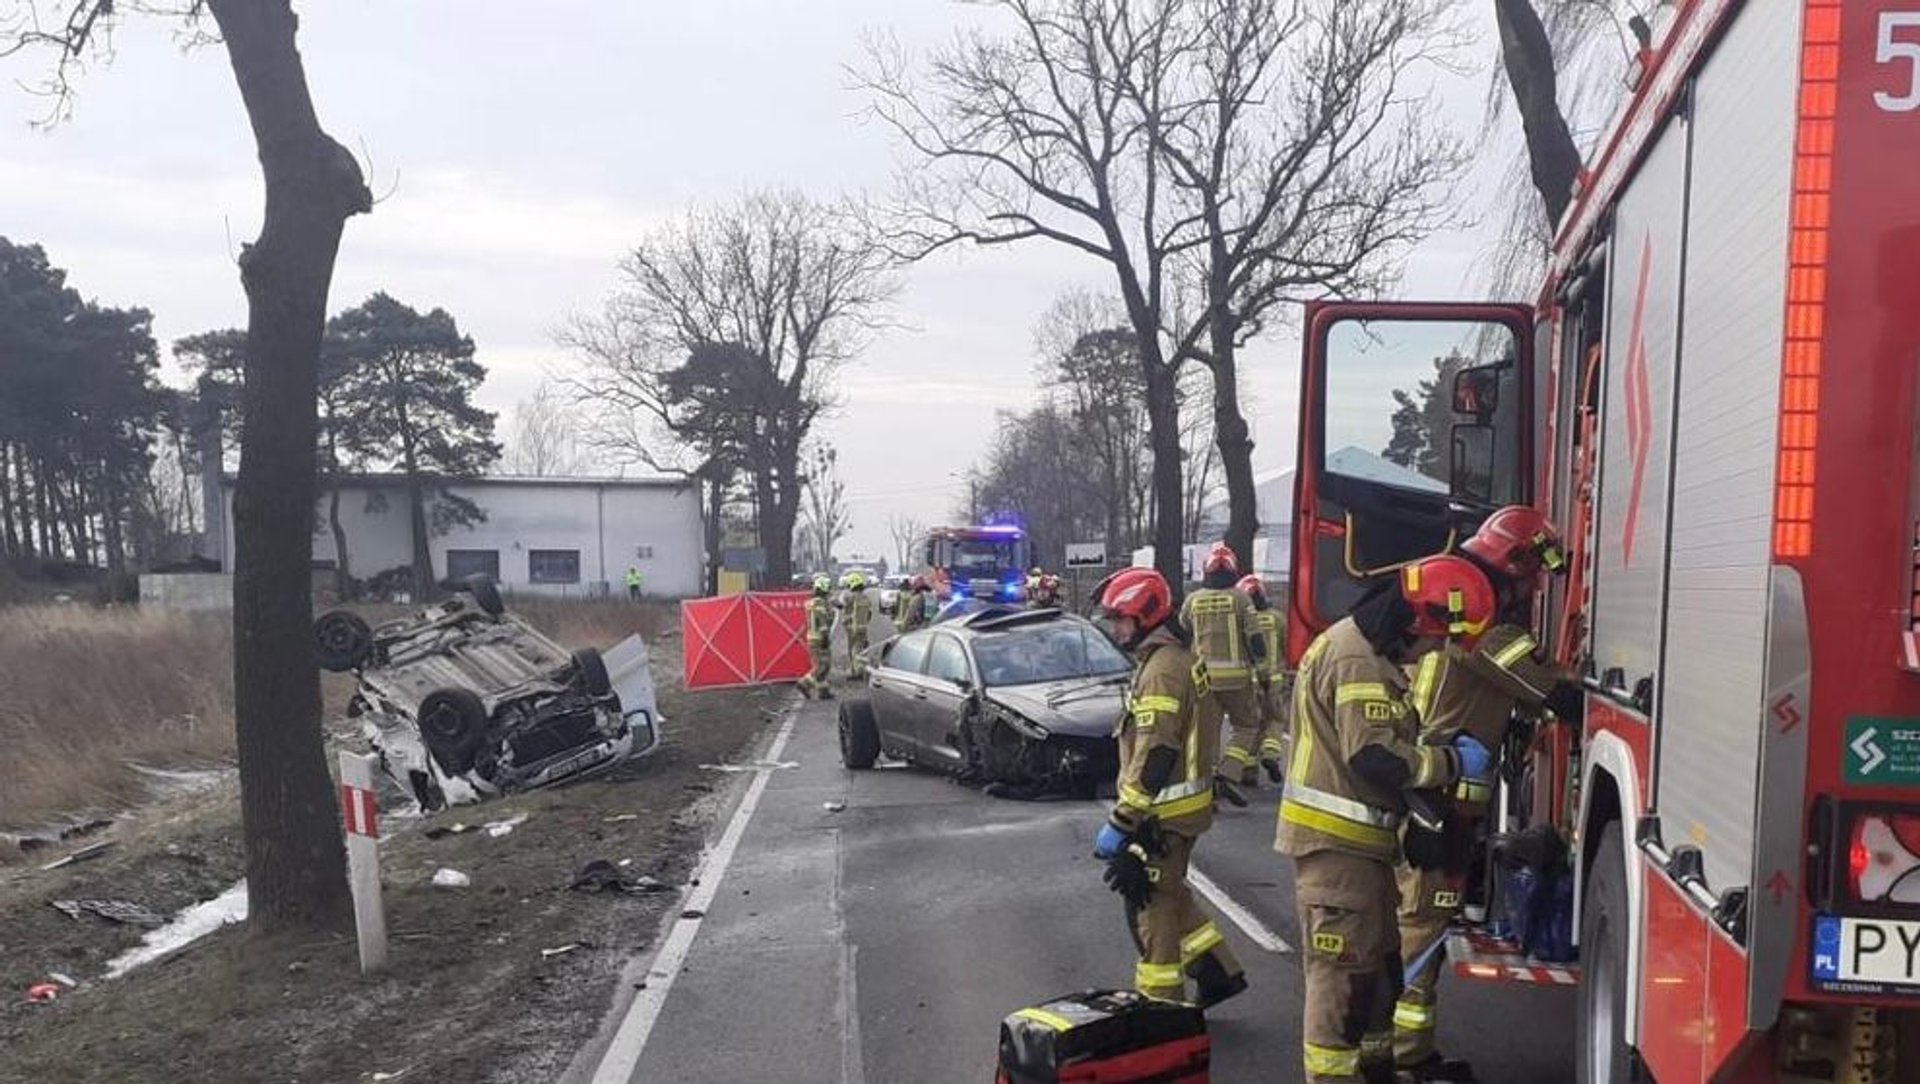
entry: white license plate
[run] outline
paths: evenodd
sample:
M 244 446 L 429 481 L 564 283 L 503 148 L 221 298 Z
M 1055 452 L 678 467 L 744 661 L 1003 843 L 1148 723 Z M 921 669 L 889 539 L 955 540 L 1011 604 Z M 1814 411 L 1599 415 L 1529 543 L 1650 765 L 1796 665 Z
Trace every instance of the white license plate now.
M 1815 919 L 1813 961 L 1814 978 L 1830 981 L 1868 983 L 1885 985 L 1920 986 L 1920 921 L 1828 916 L 1820 916 Z

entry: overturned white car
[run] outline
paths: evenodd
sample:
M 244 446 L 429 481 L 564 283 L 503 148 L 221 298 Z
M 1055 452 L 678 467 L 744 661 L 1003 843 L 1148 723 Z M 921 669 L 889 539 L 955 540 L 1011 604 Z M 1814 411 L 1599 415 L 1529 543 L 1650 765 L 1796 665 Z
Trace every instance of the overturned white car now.
M 319 664 L 332 672 L 357 672 L 359 683 L 346 714 L 360 721 L 387 774 L 428 810 L 500 793 L 541 787 L 599 772 L 656 744 L 658 722 L 644 644 L 633 636 L 604 656 L 590 647 L 570 652 L 505 609 L 495 583 L 479 575 L 464 582 L 461 593 L 407 617 L 372 627 L 356 613 L 338 610 L 322 614 L 313 625 Z

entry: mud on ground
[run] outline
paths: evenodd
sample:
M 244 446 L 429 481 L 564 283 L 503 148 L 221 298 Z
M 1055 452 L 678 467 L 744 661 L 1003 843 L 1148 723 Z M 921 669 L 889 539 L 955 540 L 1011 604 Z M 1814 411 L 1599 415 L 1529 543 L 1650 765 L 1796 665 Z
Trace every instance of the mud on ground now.
M 48 905 L 51 899 L 125 898 L 165 914 L 220 893 L 242 874 L 237 796 L 230 789 L 175 800 L 98 834 L 0 871 L 0 1080 L 115 1082 L 179 1081 L 344 1082 L 376 1080 L 529 1082 L 554 1080 L 600 1024 L 627 960 L 648 948 L 668 907 L 676 907 L 727 784 L 736 777 L 699 766 L 744 757 L 793 694 L 781 688 L 688 693 L 679 689 L 677 643 L 653 643 L 666 737 L 658 751 L 591 782 L 385 824 L 382 857 L 391 940 L 389 970 L 374 978 L 360 977 L 353 938 L 265 940 L 233 926 L 117 980 L 102 980 L 107 960 L 139 942 L 141 931 L 89 915 L 75 921 Z M 622 872 L 655 877 L 676 891 L 639 895 L 582 894 L 567 888 L 578 865 L 592 858 L 632 861 Z M 27 1004 L 24 991 L 57 970 L 81 982 L 50 1005 Z M 528 819 L 502 838 L 478 830 L 427 839 L 427 828 L 502 820 L 524 813 Z M 77 843 L 113 841 L 101 858 L 51 871 L 39 866 Z M 429 879 L 442 866 L 469 874 L 469 888 L 433 888 Z M 545 958 L 542 949 L 579 947 Z

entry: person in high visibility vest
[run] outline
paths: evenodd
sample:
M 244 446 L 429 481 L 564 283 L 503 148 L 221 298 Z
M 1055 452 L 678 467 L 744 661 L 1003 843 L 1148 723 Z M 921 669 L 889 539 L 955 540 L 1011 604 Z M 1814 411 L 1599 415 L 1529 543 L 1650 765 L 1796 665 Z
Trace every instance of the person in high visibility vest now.
M 811 671 L 798 682 L 803 696 L 829 699 L 833 698 L 830 682 L 832 656 L 831 641 L 834 618 L 834 606 L 831 598 L 832 580 L 823 574 L 815 576 L 812 582 L 812 594 L 805 606 L 805 636 L 811 662 Z
M 838 603 L 846 615 L 846 631 L 849 665 L 849 676 L 856 681 L 863 680 L 866 675 L 865 653 L 869 645 L 869 632 L 874 611 L 873 598 L 866 592 L 867 582 L 864 573 L 855 569 L 844 577 L 845 592 Z
M 1194 658 L 1174 617 L 1170 587 L 1154 569 L 1132 568 L 1115 573 L 1096 593 L 1099 610 L 1113 639 L 1135 658 L 1125 714 L 1118 724 L 1119 755 L 1118 798 L 1096 838 L 1094 855 L 1107 864 L 1103 880 L 1122 897 L 1139 954 L 1134 986 L 1147 996 L 1184 1001 L 1188 979 L 1194 981 L 1197 1003 L 1205 1009 L 1247 989 L 1247 979 L 1212 918 L 1196 901 L 1186 880 L 1195 845 L 1213 822 L 1213 753 L 1220 733 L 1219 718 L 1210 699 L 1196 686 Z
M 641 598 L 642 576 L 637 567 L 630 566 L 625 575 L 625 586 L 630 601 L 637 601 Z
M 1500 603 L 1501 620 L 1469 649 L 1457 644 L 1423 656 L 1412 672 L 1410 701 L 1420 720 L 1423 744 L 1447 744 L 1455 734 L 1468 733 L 1495 753 L 1502 749 L 1515 713 L 1534 716 L 1549 705 L 1560 716 L 1577 721 L 1583 713 L 1583 695 L 1570 676 L 1540 658 L 1536 641 L 1523 625 L 1542 572 L 1558 572 L 1564 567 L 1558 531 L 1535 509 L 1516 505 L 1495 512 L 1462 548 L 1462 555 L 1488 574 Z M 1438 1019 L 1437 980 L 1444 964 L 1446 934 L 1464 903 L 1475 838 L 1493 792 L 1491 786 L 1469 781 L 1454 787 L 1443 829 L 1436 831 L 1409 824 L 1404 841 L 1404 858 L 1397 872 L 1401 900 L 1398 921 L 1405 966 L 1405 987 L 1394 1009 L 1396 1065 L 1418 1080 L 1471 1078 L 1470 1066 L 1441 1056 L 1436 1042 Z
M 1205 688 L 1227 720 L 1231 732 L 1216 771 L 1223 777 L 1247 787 L 1256 781 L 1256 753 L 1263 724 L 1263 714 L 1252 661 L 1266 650 L 1263 638 L 1255 631 L 1251 601 L 1234 587 L 1239 575 L 1237 559 L 1225 542 L 1212 546 L 1204 565 L 1202 587 L 1188 596 L 1181 610 L 1181 623 L 1192 633 L 1194 652 L 1205 672 Z
M 1255 641 L 1262 645 L 1253 660 L 1262 716 L 1257 748 L 1260 765 L 1273 783 L 1278 784 L 1283 780 L 1281 763 L 1289 712 L 1287 702 L 1291 684 L 1282 656 L 1283 630 L 1279 613 L 1271 607 L 1264 584 L 1256 574 L 1248 574 L 1238 581 L 1235 588 L 1248 598 L 1253 607 L 1251 626 Z
M 1379 1084 L 1396 1080 L 1393 1062 L 1393 1014 L 1402 983 L 1395 872 L 1408 793 L 1487 779 L 1493 757 L 1487 747 L 1466 733 L 1445 747 L 1420 745 L 1403 666 L 1445 646 L 1450 639 L 1469 644 L 1490 626 L 1496 606 L 1492 585 L 1476 567 L 1457 557 L 1432 557 L 1404 567 L 1393 586 L 1381 585 L 1313 641 L 1302 657 L 1295 680 L 1293 731 L 1275 847 L 1294 861 L 1296 907 L 1304 944 L 1304 1067 L 1307 1084 Z
M 926 625 L 931 616 L 930 607 L 932 596 L 930 585 L 924 576 L 914 575 L 904 589 L 897 593 L 893 617 L 896 633 L 905 633 Z

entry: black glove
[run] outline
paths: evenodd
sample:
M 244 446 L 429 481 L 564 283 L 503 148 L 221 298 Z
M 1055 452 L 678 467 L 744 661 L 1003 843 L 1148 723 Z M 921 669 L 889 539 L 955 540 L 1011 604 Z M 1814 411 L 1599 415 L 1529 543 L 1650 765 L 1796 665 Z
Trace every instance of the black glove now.
M 1140 843 L 1131 843 L 1107 860 L 1103 879 L 1108 888 L 1120 895 L 1129 907 L 1137 910 L 1146 906 L 1152 895 L 1158 871 L 1149 866 L 1147 852 Z
M 1557 684 L 1547 697 L 1545 703 L 1556 717 L 1576 727 L 1584 722 L 1585 691 L 1581 686 L 1572 682 L 1563 681 Z
M 1408 864 L 1418 870 L 1433 870 L 1445 868 L 1447 859 L 1446 835 L 1444 831 L 1432 829 L 1409 820 L 1403 835 L 1403 848 Z

